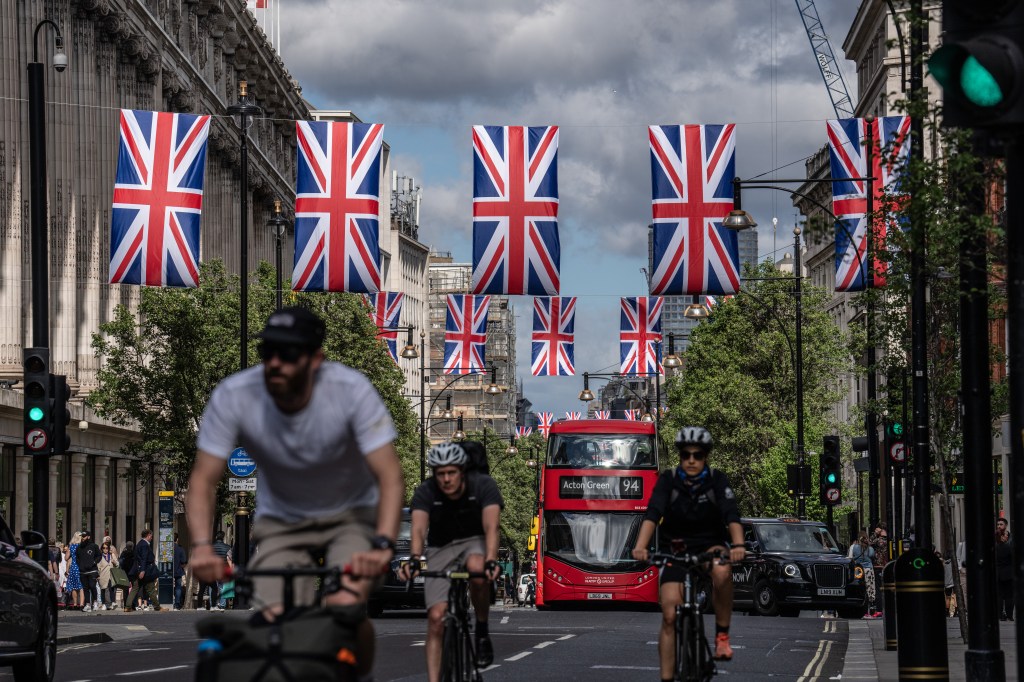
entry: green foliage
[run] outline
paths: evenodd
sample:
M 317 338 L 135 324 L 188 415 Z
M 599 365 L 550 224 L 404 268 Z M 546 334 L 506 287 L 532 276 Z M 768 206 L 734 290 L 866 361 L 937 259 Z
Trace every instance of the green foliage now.
M 102 363 L 97 388 L 89 397 L 89 403 L 101 417 L 138 429 L 139 439 L 125 446 L 124 453 L 141 462 L 153 462 L 166 467 L 169 479 L 183 489 L 194 460 L 198 428 L 208 397 L 219 381 L 239 369 L 239 276 L 227 273 L 221 260 L 202 263 L 199 288 L 192 289 L 143 288 L 137 316 L 125 306 L 118 306 L 112 320 L 102 325 L 91 343 Z M 397 443 L 408 487 L 417 481 L 418 451 L 416 418 L 402 394 L 403 374 L 388 355 L 384 343 L 375 338 L 376 328 L 360 296 L 350 294 L 286 293 L 283 305 L 298 304 L 314 310 L 327 322 L 327 338 L 323 349 L 328 359 L 341 361 L 367 374 L 389 409 L 399 434 Z M 264 261 L 255 270 L 249 292 L 249 365 L 258 364 L 254 334 L 261 330 L 275 306 L 276 271 Z
M 743 293 L 715 307 L 714 316 L 694 329 L 684 358 L 685 370 L 673 377 L 668 386 L 669 415 L 663 422 L 663 434 L 670 444 L 675 431 L 685 425 L 701 424 L 710 430 L 716 442 L 710 462 L 730 475 L 743 514 L 772 516 L 794 512 L 794 504 L 786 492 L 786 465 L 796 463 L 792 444 L 796 441 L 795 308 L 792 281 L 768 263 L 761 264 L 753 274 L 769 281 L 745 281 Z M 825 307 L 828 296 L 823 289 L 804 285 L 802 295 L 804 440 L 805 452 L 820 450 L 821 437 L 838 426 L 829 422 L 834 404 L 842 398 L 838 378 L 851 371 L 847 347 Z M 823 518 L 815 496 L 807 499 L 808 517 Z M 816 471 L 816 457 L 807 455 L 807 463 Z

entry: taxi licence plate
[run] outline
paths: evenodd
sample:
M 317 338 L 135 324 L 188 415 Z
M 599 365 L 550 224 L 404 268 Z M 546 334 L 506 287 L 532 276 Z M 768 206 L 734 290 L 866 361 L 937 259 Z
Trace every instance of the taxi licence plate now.
M 424 579 L 425 580 L 423 576 L 417 576 L 413 579 L 415 584 L 420 584 L 424 583 Z
M 845 596 L 845 588 L 818 588 L 817 593 L 820 596 Z
M 611 593 L 587 593 L 587 599 L 602 600 L 611 600 L 613 597 Z

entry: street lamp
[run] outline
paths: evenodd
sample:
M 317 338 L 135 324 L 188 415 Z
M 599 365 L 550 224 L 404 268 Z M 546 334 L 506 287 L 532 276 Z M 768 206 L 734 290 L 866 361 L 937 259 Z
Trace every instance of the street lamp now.
M 459 413 L 457 420 L 457 426 L 456 431 L 452 434 L 451 439 L 452 442 L 460 442 L 466 439 L 466 434 L 462 427 L 464 427 L 463 420 L 463 414 Z
M 442 419 L 449 420 L 454 419 L 454 414 L 451 408 L 452 402 L 452 397 L 450 394 L 446 396 L 446 403 L 444 411 L 442 413 Z
M 688 305 L 684 311 L 684 316 L 689 319 L 700 320 L 710 318 L 710 311 L 703 305 L 699 303 L 693 303 Z
M 640 395 L 623 381 L 624 376 L 620 373 L 599 373 L 583 372 L 584 385 L 583 389 L 578 396 L 579 400 L 586 402 L 594 401 L 595 397 L 594 393 L 590 390 L 589 381 L 591 377 L 613 380 L 618 380 L 620 385 L 634 395 L 646 411 L 640 421 L 653 422 L 657 422 L 657 416 L 651 414 L 649 398 Z M 656 403 L 660 404 L 660 373 L 636 373 L 636 376 L 649 376 L 653 374 L 656 380 Z
M 500 395 L 504 390 L 496 383 L 496 373 L 497 369 L 496 366 L 492 366 L 491 371 L 491 380 L 489 385 L 485 389 L 485 393 L 489 395 Z
M 33 61 L 28 64 L 29 126 L 30 150 L 30 214 L 31 236 L 32 316 L 33 342 L 36 348 L 49 348 L 49 297 L 48 293 L 49 267 L 47 231 L 45 97 L 44 64 L 39 60 L 38 45 L 39 34 L 44 25 L 50 26 L 55 32 L 52 65 L 59 74 L 67 68 L 68 59 L 63 50 L 63 38 L 59 27 L 53 20 L 43 19 L 36 26 L 33 38 Z M 33 500 L 33 529 L 47 537 L 49 521 L 49 457 L 35 454 L 32 458 Z
M 515 437 L 514 433 L 509 435 L 509 445 L 506 450 L 506 455 L 510 457 L 517 455 L 519 451 L 515 444 Z
M 669 340 L 668 353 L 664 358 L 662 364 L 667 369 L 674 369 L 680 367 L 683 363 L 680 357 L 675 352 L 674 340 L 675 334 L 670 332 L 668 335 Z
M 248 192 L 248 129 L 251 124 L 250 116 L 263 115 L 263 109 L 249 101 L 246 79 L 238 82 L 239 94 L 238 102 L 227 109 L 229 116 L 239 116 L 240 138 L 240 220 L 240 340 L 240 366 L 243 370 L 248 367 Z
M 272 229 L 275 236 L 276 291 L 276 307 L 279 311 L 282 307 L 282 238 L 286 231 L 288 222 L 282 215 L 281 205 L 282 203 L 279 198 L 275 198 L 273 215 L 268 221 L 268 226 Z

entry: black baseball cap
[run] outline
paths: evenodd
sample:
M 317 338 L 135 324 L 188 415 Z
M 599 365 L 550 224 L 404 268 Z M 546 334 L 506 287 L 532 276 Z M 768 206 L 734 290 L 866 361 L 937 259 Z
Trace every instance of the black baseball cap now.
M 326 332 L 325 324 L 317 315 L 308 309 L 296 306 L 290 306 L 278 310 L 270 315 L 264 329 L 257 337 L 271 343 L 298 345 L 316 349 L 322 346 Z

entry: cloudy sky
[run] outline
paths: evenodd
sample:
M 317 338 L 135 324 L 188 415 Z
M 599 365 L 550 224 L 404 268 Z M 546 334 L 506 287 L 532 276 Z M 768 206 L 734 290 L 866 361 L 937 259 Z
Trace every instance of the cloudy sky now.
M 579 296 L 576 321 L 576 372 L 616 370 L 618 366 L 618 297 L 645 294 L 646 234 L 651 215 L 648 124 L 737 123 L 737 173 L 742 177 L 801 177 L 804 159 L 826 142 L 824 120 L 835 116 L 795 4 L 789 0 L 360 0 L 287 0 L 281 6 L 281 54 L 307 99 L 318 108 L 353 110 L 363 121 L 384 123 L 394 171 L 414 177 L 423 189 L 420 239 L 466 263 L 471 259 L 472 166 L 471 125 L 558 125 L 562 295 Z M 516 297 L 518 373 L 537 410 L 579 409 L 580 378 L 530 377 L 530 298 Z M 795 211 L 783 192 L 747 192 L 743 204 L 759 221 L 759 258 L 780 257 L 791 248 Z M 818 0 L 818 10 L 856 102 L 852 63 L 842 61 L 842 45 L 859 4 L 853 0 Z M 778 217 L 778 240 L 773 242 L 772 217 Z

